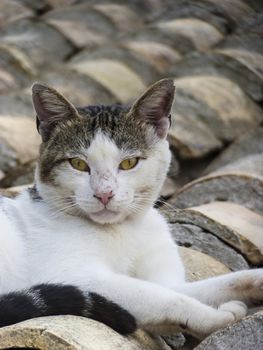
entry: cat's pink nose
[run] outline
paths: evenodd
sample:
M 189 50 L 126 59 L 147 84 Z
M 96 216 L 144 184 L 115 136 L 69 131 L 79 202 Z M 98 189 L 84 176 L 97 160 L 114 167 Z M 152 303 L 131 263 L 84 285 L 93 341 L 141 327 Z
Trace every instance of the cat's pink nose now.
M 98 199 L 102 204 L 107 205 L 111 199 L 114 195 L 112 191 L 108 192 L 95 192 L 97 193 L 93 196 Z

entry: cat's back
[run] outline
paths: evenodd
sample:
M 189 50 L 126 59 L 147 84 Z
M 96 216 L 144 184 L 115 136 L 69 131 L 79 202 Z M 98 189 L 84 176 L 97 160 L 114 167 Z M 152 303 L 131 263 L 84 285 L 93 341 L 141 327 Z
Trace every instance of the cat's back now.
M 0 196 L 0 272 L 0 293 L 5 293 L 19 288 L 23 288 L 27 286 L 27 274 L 26 255 L 25 242 L 22 228 L 19 224 L 19 220 L 16 220 L 16 216 L 18 219 L 18 213 L 15 200 Z
M 16 205 L 16 200 L 4 196 L 0 196 L 0 223 L 1 221 L 0 230 L 0 252 L 2 252 L 1 256 L 6 254 L 8 247 L 8 252 L 13 245 L 15 251 L 16 243 L 22 240 L 21 226 L 19 224 L 19 211 Z

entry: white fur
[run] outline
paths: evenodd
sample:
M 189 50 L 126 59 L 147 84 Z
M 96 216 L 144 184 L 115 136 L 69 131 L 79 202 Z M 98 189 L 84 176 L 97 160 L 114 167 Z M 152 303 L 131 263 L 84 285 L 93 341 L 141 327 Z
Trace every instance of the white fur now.
M 152 203 L 157 196 L 169 165 L 170 155 L 167 141 L 162 140 L 158 142 L 147 160 L 141 160 L 134 169 L 127 171 L 118 170 L 119 163 L 129 155 L 117 148 L 115 144 L 99 132 L 88 150 L 83 149 L 81 155 L 88 163 L 91 169 L 91 173 L 77 171 L 68 164 L 63 164 L 57 168 L 57 180 L 61 186 L 55 187 L 40 182 L 37 174 L 37 184 L 44 201 L 32 201 L 26 191 L 15 200 L 4 199 L 0 211 L 1 226 L 0 231 L 0 292 L 4 293 L 44 282 L 58 282 L 77 285 L 85 291 L 97 292 L 123 306 L 135 316 L 139 326 L 155 333 L 174 333 L 187 325 L 187 332 L 201 337 L 245 315 L 247 309 L 242 303 L 229 300 L 235 299 L 247 301 L 251 298 L 262 300 L 263 275 L 262 270 L 240 272 L 196 283 L 185 283 L 183 266 L 165 220 L 157 210 L 152 208 Z M 113 190 L 114 196 L 105 208 L 93 195 L 97 189 Z M 70 205 L 66 209 L 62 197 L 70 194 L 76 201 L 73 210 L 80 210 L 80 216 L 72 215 Z M 151 191 L 146 199 L 139 196 L 140 189 L 150 185 Z M 238 287 L 243 278 L 244 283 L 250 281 L 250 288 L 248 293 Z M 225 303 L 216 309 L 204 303 L 216 306 Z M 135 210 L 134 203 L 138 203 L 139 210 Z

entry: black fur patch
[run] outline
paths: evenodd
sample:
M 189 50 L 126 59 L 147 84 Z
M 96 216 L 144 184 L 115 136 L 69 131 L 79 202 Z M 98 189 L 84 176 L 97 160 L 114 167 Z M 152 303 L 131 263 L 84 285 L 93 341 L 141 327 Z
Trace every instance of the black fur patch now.
M 1 296 L 0 301 L 0 327 L 6 326 L 32 318 L 43 316 L 60 315 L 70 314 L 71 315 L 82 315 L 86 305 L 83 293 L 77 288 L 73 286 L 50 284 L 41 284 L 26 290 L 19 292 L 14 292 Z
M 125 335 L 135 332 L 137 327 L 135 318 L 131 314 L 121 307 L 115 303 L 108 300 L 100 295 L 93 293 L 89 293 L 90 300 L 91 304 L 91 307 L 89 311 L 89 317 L 93 319 L 101 322 L 107 325 L 119 333 Z
M 32 187 L 28 188 L 28 192 L 30 196 L 30 198 L 34 201 L 41 201 L 43 200 L 41 196 L 40 196 L 38 191 L 36 187 L 36 185 L 35 185 Z
M 14 293 L 10 293 L 1 297 L 0 300 L 0 327 L 7 326 L 27 319 L 42 316 L 40 311 L 37 306 L 35 306 L 31 297 L 25 293 L 15 292 Z
M 70 285 L 48 284 L 41 284 L 20 292 L 13 292 L 0 297 L 0 327 L 6 326 L 36 317 L 58 315 L 72 315 L 88 317 L 103 323 L 123 335 L 133 333 L 136 329 L 136 322 L 133 316 L 116 304 L 95 293 L 88 293 L 86 298 L 84 293 L 78 288 Z
M 76 287 L 69 285 L 43 284 L 32 287 L 30 290 L 34 293 L 37 292 L 36 294 L 41 299 L 39 304 L 41 308 L 41 300 L 43 305 L 45 305 L 42 311 L 42 315 L 48 316 L 55 315 L 63 315 L 67 314 L 72 315 L 82 315 L 86 305 L 85 300 L 84 294 Z

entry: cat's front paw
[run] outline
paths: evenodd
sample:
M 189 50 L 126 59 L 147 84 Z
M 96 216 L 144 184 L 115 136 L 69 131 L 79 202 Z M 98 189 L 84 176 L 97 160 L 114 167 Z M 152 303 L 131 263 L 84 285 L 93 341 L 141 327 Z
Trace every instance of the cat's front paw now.
M 232 323 L 246 316 L 247 312 L 247 306 L 242 302 L 233 300 L 226 303 L 220 305 L 218 309 L 213 311 L 213 316 L 209 319 L 207 319 L 207 323 L 203 333 L 202 336 L 205 337 L 221 328 L 223 328 Z
M 206 337 L 212 333 L 246 316 L 247 310 L 247 306 L 242 302 L 233 300 L 226 303 L 220 305 L 218 309 L 211 308 L 205 313 L 199 317 L 199 322 L 193 325 L 192 329 L 190 330 L 190 334 L 200 339 L 202 339 Z
M 218 309 L 219 311 L 223 311 L 229 313 L 229 317 L 232 318 L 232 320 L 232 321 L 236 321 L 246 316 L 247 312 L 247 305 L 240 301 L 230 301 L 226 303 L 220 305 Z M 230 320 L 231 323 L 231 319 L 230 318 Z

